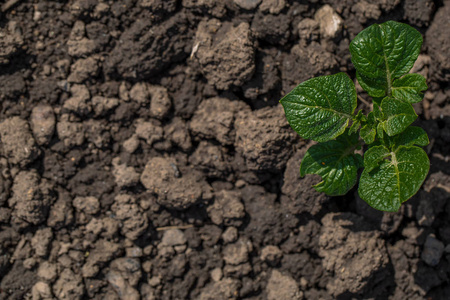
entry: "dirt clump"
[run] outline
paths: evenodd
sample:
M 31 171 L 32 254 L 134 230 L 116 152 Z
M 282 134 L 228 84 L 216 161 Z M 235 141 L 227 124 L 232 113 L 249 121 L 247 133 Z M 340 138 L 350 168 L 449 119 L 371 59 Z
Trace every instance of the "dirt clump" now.
M 150 116 L 160 120 L 167 116 L 171 108 L 172 104 L 166 88 L 159 86 L 151 85 L 143 83 L 136 83 L 130 91 L 129 96 L 132 100 L 137 102 L 142 106 L 148 105 L 150 102 Z
M 235 123 L 236 131 L 236 149 L 245 159 L 246 164 L 249 170 L 258 171 L 270 171 L 275 172 L 279 171 L 285 167 L 287 159 L 292 153 L 291 145 L 295 141 L 296 137 L 289 129 L 288 125 L 283 116 L 281 106 L 273 107 L 269 107 L 253 112 L 242 111 L 237 114 Z
M 98 74 L 100 70 L 98 57 L 91 56 L 85 59 L 78 59 L 71 67 L 71 71 L 69 76 L 66 80 L 70 83 L 82 83 L 91 78 L 95 78 Z
M 299 300 L 303 299 L 303 293 L 300 291 L 296 281 L 292 278 L 288 276 L 281 274 L 278 270 L 273 270 L 268 282 L 267 287 L 267 299 L 273 300 L 280 299 L 292 299 Z
M 98 44 L 93 40 L 86 37 L 86 27 L 84 23 L 80 20 L 75 22 L 70 35 L 69 39 L 67 43 L 68 50 L 68 54 L 73 57 L 85 57 L 99 50 Z
M 230 158 L 228 154 L 227 148 L 220 145 L 215 145 L 212 143 L 205 141 L 201 141 L 197 148 L 194 152 L 189 158 L 190 164 L 195 166 L 195 168 L 203 172 L 207 177 L 212 178 L 223 178 L 230 174 L 231 170 L 231 165 Z
M 216 19 L 212 19 L 200 23 L 197 31 L 191 56 L 195 57 L 202 68 L 202 70 L 209 83 L 220 90 L 228 89 L 232 86 L 240 86 L 250 79 L 253 74 L 255 69 L 254 60 L 254 40 L 249 24 L 244 22 L 235 27 L 229 23 L 223 23 Z
M 249 110 L 249 107 L 244 103 L 240 101 L 232 101 L 222 98 L 213 98 L 202 101 L 192 119 L 189 125 L 191 132 L 200 139 L 214 139 L 224 145 L 234 144 L 235 128 L 235 120 L 238 112 Z
M 210 199 L 210 186 L 204 181 L 203 176 L 192 169 L 189 178 L 183 174 L 175 163 L 167 159 L 159 157 L 156 157 L 149 160 L 141 176 L 140 180 L 143 185 L 153 193 L 157 195 L 157 200 L 159 204 L 170 208 L 181 209 L 185 209 L 197 203 L 203 199 Z
M 147 17 L 147 12 L 143 11 L 141 17 L 137 17 L 135 22 L 122 33 L 120 38 L 123 42 L 117 44 L 105 61 L 104 67 L 105 73 L 111 76 L 117 73 L 126 78 L 142 78 L 148 76 L 154 76 L 166 68 L 172 63 L 181 61 L 188 56 L 189 47 L 191 47 L 191 34 L 187 25 L 188 20 L 186 16 L 182 14 L 178 14 L 159 24 L 155 24 L 150 17 Z
M 143 233 L 144 233 L 148 226 L 148 222 L 147 215 L 143 211 L 141 207 L 137 204 L 135 199 L 131 196 L 122 194 L 115 197 L 115 202 L 112 206 L 111 209 L 114 214 L 116 219 L 122 224 L 121 229 L 121 233 L 126 237 L 131 240 L 135 240 Z
M 102 239 L 96 242 L 91 251 L 89 251 L 89 255 L 87 258 L 86 262 L 81 269 L 83 277 L 95 277 L 103 266 L 107 263 L 116 255 L 121 251 L 120 246 L 114 243 Z
M 136 122 L 136 136 L 141 139 L 145 140 L 145 142 L 149 145 L 151 145 L 155 142 L 160 141 L 163 137 L 163 129 L 159 122 L 156 120 L 150 120 L 149 122 L 145 121 L 142 119 L 138 119 Z
M 113 167 L 112 171 L 115 178 L 115 181 L 117 185 L 121 188 L 134 186 L 139 183 L 140 174 L 135 171 L 134 167 L 129 167 L 128 168 L 126 164 L 121 164 L 120 158 L 118 157 L 113 159 L 112 163 Z
M 432 17 L 432 14 L 435 8 L 434 2 L 428 1 L 421 1 L 405 0 L 403 6 L 404 12 L 404 16 L 413 24 L 420 27 L 429 25 Z
M 55 117 L 53 110 L 51 106 L 36 106 L 32 111 L 30 122 L 33 135 L 38 145 L 45 145 L 50 142 L 50 141 L 53 136 L 55 130 L 55 126 L 56 122 Z
M 266 262 L 273 266 L 276 266 L 280 261 L 282 257 L 283 253 L 277 246 L 269 245 L 268 245 L 261 250 L 261 257 L 260 255 L 261 260 Z
M 241 201 L 241 194 L 237 191 L 231 191 L 223 190 L 215 194 L 214 204 L 208 207 L 208 212 L 210 216 L 212 222 L 217 225 L 222 225 L 240 227 L 238 226 L 242 225 L 243 220 L 242 220 L 245 215 L 245 209 L 243 204 Z
M 324 5 L 317 11 L 315 15 L 315 19 L 319 25 L 319 32 L 321 37 L 325 39 L 331 39 L 336 37 L 341 32 L 342 28 L 343 22 L 342 18 L 338 15 L 330 5 Z
M 53 286 L 53 294 L 58 298 L 64 298 L 69 297 L 72 299 L 82 299 L 84 292 L 84 287 L 81 275 L 75 273 L 69 269 L 64 269 L 60 274 L 58 279 Z
M 1 151 L 2 155 L 8 159 L 10 163 L 24 167 L 36 159 L 40 153 L 40 151 L 36 144 L 29 127 L 28 122 L 18 117 L 12 117 L 14 118 L 7 119 L 0 123 L 0 127 Z
M 20 28 L 17 23 L 12 21 L 13 22 L 9 22 L 5 28 L 0 28 L 0 64 L 4 64 L 10 62 L 9 58 L 13 55 L 19 51 L 24 42 L 22 32 Z
M 57 122 L 56 126 L 56 130 L 59 138 L 63 143 L 65 147 L 69 149 L 75 146 L 80 146 L 84 143 L 85 139 L 85 135 L 83 125 L 80 121 L 71 121 L 70 116 L 66 114 L 61 117 L 60 121 Z
M 224 299 L 237 299 L 241 285 L 239 281 L 235 279 L 229 278 L 224 278 L 219 281 L 210 283 L 202 292 L 199 299 L 203 300 Z
M 53 201 L 53 197 L 47 180 L 41 178 L 37 172 L 33 170 L 28 171 L 21 171 L 15 176 L 12 188 L 12 195 L 8 202 L 9 207 L 12 209 L 12 221 L 22 228 L 30 226 L 34 226 L 40 224 L 46 220 L 50 206 Z
M 387 252 L 384 242 L 376 231 L 371 231 L 370 225 L 366 224 L 362 217 L 350 213 L 338 214 L 329 213 L 322 220 L 323 227 L 319 241 L 319 255 L 324 258 L 322 262 L 326 271 L 331 272 L 337 275 L 326 285 L 329 292 L 336 297 L 344 293 L 358 294 L 380 296 L 385 291 L 390 282 L 384 281 L 385 286 L 380 286 L 375 290 L 370 290 L 371 283 L 380 281 L 382 279 L 392 275 L 388 267 L 389 258 Z M 358 228 L 358 231 L 354 232 L 348 228 Z M 353 257 L 350 261 L 346 257 Z M 357 274 L 353 270 L 358 270 Z
M 140 279 L 141 275 L 141 268 L 139 260 L 134 259 L 130 258 L 119 258 L 111 262 L 110 266 L 110 270 L 106 277 L 108 281 L 116 291 L 120 298 L 125 299 L 140 299 L 139 292 L 135 289 Z

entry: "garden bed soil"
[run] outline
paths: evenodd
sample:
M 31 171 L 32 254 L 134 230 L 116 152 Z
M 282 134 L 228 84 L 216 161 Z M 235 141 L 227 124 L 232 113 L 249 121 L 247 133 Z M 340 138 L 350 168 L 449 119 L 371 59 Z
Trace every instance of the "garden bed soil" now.
M 325 0 L 303 1 L 281 0 L 227 0 L 23 1 L 11 0 L 1 3 L 0 30 L 0 299 L 401 299 L 447 299 L 450 294 L 450 107 L 448 82 L 450 78 L 449 1 L 413 0 Z M 425 40 L 414 71 L 426 76 L 429 88 L 422 102 L 414 105 L 420 117 L 416 123 L 427 131 L 431 142 L 425 149 L 431 160 L 431 170 L 420 191 L 396 213 L 377 212 L 358 197 L 356 187 L 343 197 L 327 197 L 310 187 L 320 179 L 315 176 L 299 177 L 299 164 L 310 143 L 297 136 L 287 123 L 278 100 L 299 83 L 312 77 L 344 71 L 356 80 L 348 49 L 349 43 L 364 27 L 389 20 L 402 21 L 417 28 Z M 357 109 L 367 109 L 361 102 Z M 363 98 L 371 99 L 361 90 Z

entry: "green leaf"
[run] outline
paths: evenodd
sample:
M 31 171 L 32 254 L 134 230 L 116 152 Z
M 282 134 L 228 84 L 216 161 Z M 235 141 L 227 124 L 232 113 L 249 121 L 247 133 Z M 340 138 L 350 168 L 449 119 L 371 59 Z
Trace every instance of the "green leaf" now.
M 348 132 L 349 135 L 357 132 L 360 127 L 361 123 L 367 121 L 367 117 L 363 114 L 362 110 L 359 110 L 355 117 L 354 116 L 353 122 Z
M 393 21 L 389 21 L 382 24 L 374 24 L 360 32 L 353 40 L 350 44 L 351 59 L 357 71 L 357 78 L 362 87 L 373 97 L 382 97 L 387 95 L 391 95 L 391 89 L 392 81 L 404 75 L 411 69 L 419 54 L 423 39 L 420 33 L 409 25 Z
M 405 130 L 408 126 L 416 120 L 417 116 L 411 104 L 402 101 L 391 97 L 385 97 L 382 102 L 381 107 L 386 120 L 382 122 L 384 129 L 389 136 L 392 136 L 400 133 Z
M 382 98 L 386 96 L 387 83 L 385 79 L 384 78 L 378 79 L 374 79 L 363 75 L 358 72 L 356 72 L 356 77 L 359 83 L 364 90 L 371 96 L 375 98 Z
M 361 128 L 360 133 L 361 138 L 363 139 L 366 144 L 370 144 L 374 142 L 375 141 L 376 133 L 376 123 L 375 116 L 374 112 L 370 112 L 367 118 L 367 123 Z
M 382 99 L 377 98 L 374 98 L 373 107 L 373 111 L 370 113 L 373 113 L 375 120 L 378 120 L 383 118 L 383 115 L 381 109 L 381 105 Z M 375 102 L 375 99 L 376 99 L 377 102 Z
M 360 133 L 361 138 L 363 139 L 366 144 L 370 144 L 374 142 L 375 141 L 376 133 L 376 129 L 370 125 L 368 124 L 361 128 Z
M 384 95 L 381 97 L 373 97 L 372 99 L 373 105 L 373 107 L 374 105 L 373 110 L 377 117 L 378 117 L 377 115 L 377 111 L 378 109 L 379 112 L 379 108 L 381 105 L 381 103 L 385 96 Z M 375 108 L 375 105 L 378 105 L 376 106 Z M 377 106 L 377 109 L 376 111 L 376 108 Z
M 357 99 L 356 92 L 353 81 L 344 73 L 339 73 L 334 75 L 322 76 L 310 79 L 300 84 L 284 97 L 280 101 L 284 108 L 287 120 L 291 126 L 301 137 L 314 140 L 320 142 L 324 142 L 335 138 L 343 133 L 348 124 L 351 119 L 357 104 Z
M 414 126 L 410 126 L 404 130 L 402 133 L 392 138 L 394 138 L 393 144 L 394 142 L 394 148 L 398 148 L 400 146 L 414 146 L 412 145 L 425 146 L 429 144 L 428 134 L 427 136 L 427 134 L 422 128 Z
M 383 139 L 384 135 L 384 130 L 383 125 L 380 121 L 380 123 L 378 123 L 377 128 L 377 136 L 381 139 Z
M 390 156 L 390 152 L 388 148 L 387 148 L 383 145 L 379 145 L 369 148 L 364 154 L 364 165 L 366 172 L 370 172 L 371 171 L 376 167 L 378 167 L 379 163 L 385 158 Z
M 355 120 L 352 124 L 350 128 L 349 127 L 349 131 L 348 134 L 352 134 L 357 132 L 360 127 L 361 123 L 361 121 L 357 120 Z
M 364 170 L 361 176 L 358 190 L 359 196 L 372 207 L 379 210 L 397 212 L 401 204 L 416 194 L 427 176 L 430 166 L 428 156 L 421 148 L 414 146 L 401 146 L 393 152 L 390 152 L 390 159 L 382 159 L 378 166 L 372 169 L 368 168 Z M 374 161 L 381 156 L 375 156 Z
M 392 85 L 392 97 L 411 103 L 416 103 L 422 101 L 423 97 L 422 91 L 424 91 L 428 88 L 427 86 L 425 77 L 419 74 L 408 74 L 396 80 L 395 79 Z
M 302 177 L 308 174 L 316 174 L 321 176 L 323 181 L 314 186 L 317 191 L 324 192 L 330 196 L 343 195 L 347 193 L 356 183 L 357 179 L 357 171 L 362 165 L 363 161 L 361 155 L 353 153 L 358 144 L 358 134 L 349 135 L 345 134 L 336 139 L 315 145 L 309 148 L 301 162 L 300 173 Z

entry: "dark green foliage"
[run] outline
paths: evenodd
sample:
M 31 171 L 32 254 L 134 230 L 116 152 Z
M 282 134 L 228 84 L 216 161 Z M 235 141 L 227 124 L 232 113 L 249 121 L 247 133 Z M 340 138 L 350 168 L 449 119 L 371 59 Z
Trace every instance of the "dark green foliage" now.
M 357 183 L 357 170 L 364 167 L 360 180 L 358 191 L 361 198 L 374 208 L 385 211 L 397 211 L 402 203 L 409 199 L 419 190 L 429 171 L 429 160 L 426 153 L 418 146 L 426 146 L 429 141 L 424 129 L 410 125 L 416 120 L 417 116 L 411 104 L 420 102 L 427 87 L 425 78 L 418 74 L 408 74 L 419 54 L 422 43 L 422 38 L 419 32 L 408 25 L 392 21 L 381 24 L 375 24 L 360 32 L 350 44 L 350 50 L 358 81 L 373 99 L 373 111 L 366 116 L 360 110 L 355 114 L 357 99 L 355 87 L 350 78 L 344 73 L 313 78 L 300 84 L 280 101 L 284 108 L 287 119 L 291 126 L 301 137 L 320 142 L 309 149 L 303 158 L 300 169 L 301 176 L 308 174 L 316 174 L 321 176 L 323 181 L 314 186 L 318 191 L 333 195 L 344 195 Z M 363 157 L 356 152 L 364 142 L 369 146 Z

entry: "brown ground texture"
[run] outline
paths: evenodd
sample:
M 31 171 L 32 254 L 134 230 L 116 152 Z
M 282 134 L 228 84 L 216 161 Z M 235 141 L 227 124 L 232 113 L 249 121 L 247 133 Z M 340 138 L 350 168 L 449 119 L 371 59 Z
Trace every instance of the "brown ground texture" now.
M 434 0 L 214 0 L 32 1 L 8 0 L 0 4 L 0 299 L 270 299 L 450 299 L 450 87 L 450 1 Z M 432 142 L 426 148 L 432 167 L 422 189 L 396 213 L 374 211 L 358 197 L 356 187 L 343 197 L 327 197 L 310 187 L 319 179 L 313 176 L 299 178 L 299 164 L 310 143 L 298 137 L 288 125 L 278 100 L 299 83 L 312 77 L 342 71 L 356 78 L 348 50 L 349 42 L 366 26 L 390 20 L 402 21 L 418 29 L 425 40 L 414 71 L 426 76 L 429 88 L 423 101 L 415 106 L 419 116 L 416 124 L 426 130 Z

